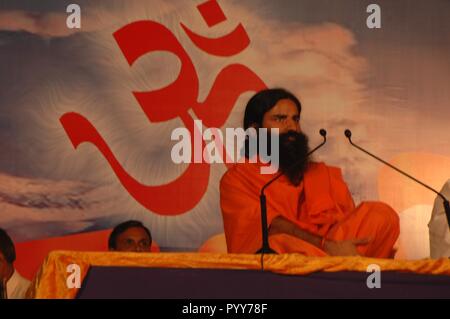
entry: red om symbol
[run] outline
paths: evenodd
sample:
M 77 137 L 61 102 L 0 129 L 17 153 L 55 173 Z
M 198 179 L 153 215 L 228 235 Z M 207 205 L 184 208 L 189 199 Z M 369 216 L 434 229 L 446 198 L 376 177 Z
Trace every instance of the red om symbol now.
M 238 97 L 246 91 L 258 91 L 266 87 L 263 81 L 246 66 L 239 64 L 231 64 L 220 71 L 205 101 L 198 103 L 199 80 L 193 64 L 187 53 L 170 30 L 164 26 L 154 21 L 137 21 L 124 26 L 113 34 L 116 41 L 130 66 L 139 58 L 146 54 L 156 51 L 167 51 L 176 55 L 180 60 L 182 66 L 178 78 L 163 89 L 145 92 L 132 92 L 150 122 L 161 122 L 170 120 L 179 116 L 190 133 L 193 140 L 195 128 L 193 118 L 187 113 L 190 106 L 207 127 L 222 127 Z M 193 159 L 184 173 L 172 182 L 157 186 L 144 185 L 127 173 L 118 161 L 108 145 L 90 121 L 80 114 L 71 112 L 63 115 L 60 120 L 75 149 L 82 143 L 87 142 L 95 145 L 108 162 L 121 183 L 132 197 L 142 205 L 151 211 L 163 215 L 177 215 L 188 211 L 196 206 L 206 192 L 211 167 L 206 163 L 194 163 Z M 228 35 L 218 38 L 207 38 L 193 32 L 181 22 L 181 26 L 192 42 L 201 50 L 212 55 L 225 57 L 232 56 L 244 50 L 251 42 L 241 23 Z M 226 20 L 226 17 L 216 1 L 210 0 L 197 7 L 209 27 Z

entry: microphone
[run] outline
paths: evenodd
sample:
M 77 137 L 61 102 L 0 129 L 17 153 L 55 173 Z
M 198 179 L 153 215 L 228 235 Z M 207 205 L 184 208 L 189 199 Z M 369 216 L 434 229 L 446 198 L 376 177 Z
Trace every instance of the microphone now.
M 277 254 L 274 250 L 270 248 L 268 237 L 267 214 L 267 210 L 266 197 L 264 193 L 265 189 L 284 174 L 283 172 L 280 172 L 262 187 L 260 194 L 261 223 L 262 225 L 262 247 L 255 253 L 260 254 Z M 326 143 L 326 139 L 327 131 L 324 129 L 320 129 L 319 133 L 323 138 L 323 142 L 321 143 L 311 151 L 306 154 L 309 156 L 324 145 Z M 289 168 L 289 169 L 294 167 L 299 164 L 300 161 L 295 161 Z
M 450 204 L 448 199 L 442 194 L 436 190 L 422 182 L 418 180 L 412 176 L 396 167 L 385 161 L 371 153 L 357 145 L 353 143 L 351 139 L 352 133 L 349 129 L 346 129 L 344 133 L 345 135 L 348 139 L 351 145 L 379 161 L 395 170 L 405 176 L 409 178 L 430 190 L 442 198 L 445 212 L 447 219 L 447 221 L 450 228 Z
M 323 138 L 324 139 L 323 142 L 316 147 L 312 150 L 309 152 L 308 152 L 307 156 L 309 156 L 321 147 L 326 143 L 326 138 L 327 132 L 324 128 L 320 129 L 319 133 Z M 294 164 L 293 167 L 295 166 Z

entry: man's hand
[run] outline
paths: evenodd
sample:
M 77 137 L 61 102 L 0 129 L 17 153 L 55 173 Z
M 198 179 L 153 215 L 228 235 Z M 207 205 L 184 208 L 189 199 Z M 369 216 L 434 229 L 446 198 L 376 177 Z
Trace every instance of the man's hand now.
M 346 240 L 342 241 L 338 241 L 326 240 L 324 244 L 324 248 L 325 252 L 331 256 L 357 256 L 359 255 L 356 248 L 359 245 L 364 245 L 370 242 L 369 237 L 364 239 Z
M 370 242 L 370 238 L 339 241 L 325 240 L 323 247 L 321 247 L 322 237 L 312 234 L 307 231 L 301 229 L 295 224 L 287 220 L 281 216 L 278 216 L 273 219 L 269 229 L 269 235 L 273 235 L 281 233 L 285 233 L 297 237 L 319 248 L 321 248 L 329 255 L 334 256 L 355 256 L 359 255 L 356 248 L 359 245 L 364 245 Z

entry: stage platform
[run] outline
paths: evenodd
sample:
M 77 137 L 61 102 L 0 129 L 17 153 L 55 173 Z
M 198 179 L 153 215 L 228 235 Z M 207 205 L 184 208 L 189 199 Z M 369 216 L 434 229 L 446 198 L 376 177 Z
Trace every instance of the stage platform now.
M 265 255 L 264 260 L 264 270 L 261 269 L 261 259 L 259 255 L 193 253 L 110 253 L 57 251 L 49 255 L 33 283 L 30 297 L 39 298 L 85 298 L 206 299 L 282 299 L 317 298 L 450 298 L 450 263 L 449 259 L 409 261 L 355 257 L 307 257 L 295 254 L 275 255 Z M 66 281 L 73 273 L 67 271 L 67 267 L 74 264 L 79 266 L 81 288 L 69 288 Z M 380 288 L 369 288 L 366 282 L 371 281 L 373 272 L 367 271 L 370 265 L 377 265 L 380 270 Z

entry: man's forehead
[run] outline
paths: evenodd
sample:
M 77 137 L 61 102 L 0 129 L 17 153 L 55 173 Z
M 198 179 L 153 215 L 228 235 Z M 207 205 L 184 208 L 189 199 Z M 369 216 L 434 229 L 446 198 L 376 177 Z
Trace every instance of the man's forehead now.
M 133 227 L 128 229 L 119 235 L 120 238 L 131 238 L 140 237 L 145 236 L 143 237 L 148 237 L 148 235 L 146 231 L 143 228 L 139 227 Z
M 280 99 L 269 111 L 269 113 L 274 114 L 299 114 L 299 110 L 295 102 L 289 99 Z
M 285 107 L 273 107 L 268 113 L 272 115 L 298 115 L 300 114 L 297 108 L 293 109 Z

